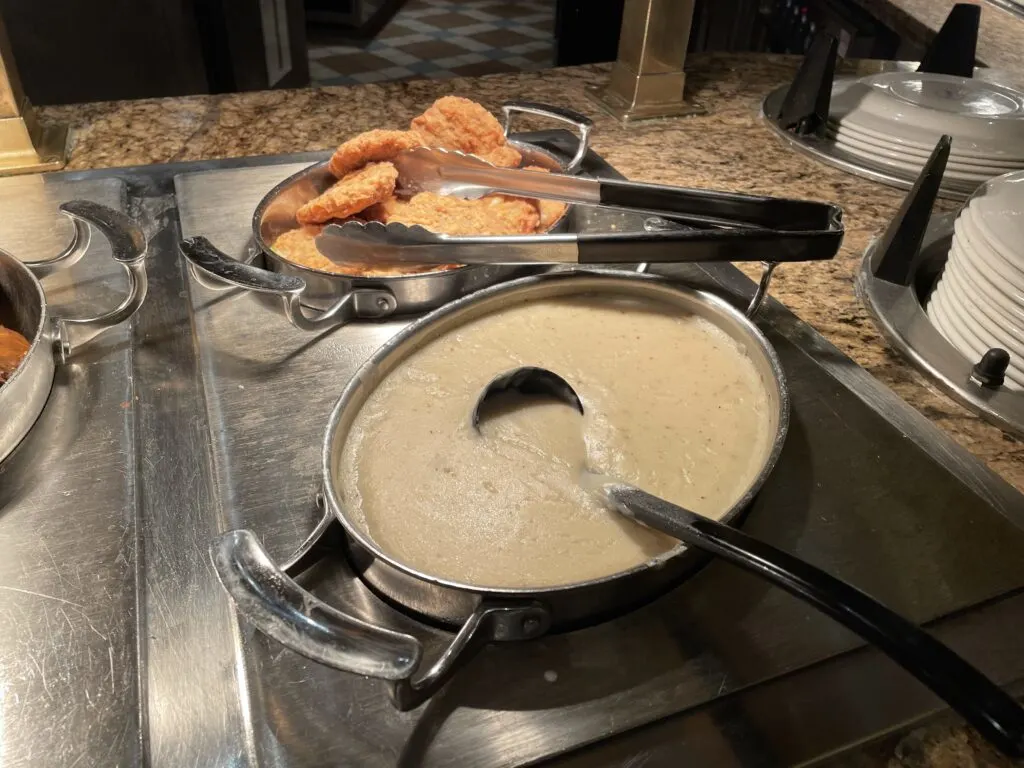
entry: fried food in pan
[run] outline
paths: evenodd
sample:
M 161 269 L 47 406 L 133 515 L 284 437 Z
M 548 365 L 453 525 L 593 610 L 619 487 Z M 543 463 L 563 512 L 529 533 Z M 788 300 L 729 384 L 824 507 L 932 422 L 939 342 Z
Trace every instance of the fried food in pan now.
M 366 277 L 387 277 L 453 269 L 461 265 L 382 264 L 366 259 L 343 264 L 330 261 L 317 250 L 315 240 L 326 223 L 351 220 L 393 222 L 422 226 L 437 233 L 453 235 L 516 235 L 547 231 L 566 211 L 565 203 L 493 194 L 475 201 L 423 192 L 410 197 L 396 196 L 398 172 L 390 160 L 401 152 L 423 145 L 471 153 L 499 167 L 519 167 L 523 156 L 507 142 L 501 124 L 482 106 L 464 98 L 446 95 L 412 121 L 410 130 L 371 130 L 355 136 L 339 146 L 328 163 L 329 170 L 339 180 L 320 195 L 300 207 L 295 216 L 300 226 L 277 237 L 271 247 L 278 256 L 303 267 L 329 273 Z M 547 168 L 531 165 L 528 170 L 550 172 Z
M 522 161 L 522 156 L 516 149 L 508 145 L 505 145 L 480 155 L 482 159 L 498 167 L 517 168 Z
M 465 98 L 454 96 L 447 96 L 439 99 L 422 114 L 412 120 L 411 127 L 422 139 L 425 145 L 439 148 L 456 150 L 476 155 L 502 167 L 515 167 L 521 162 L 521 155 L 513 148 L 508 145 L 501 125 L 483 106 Z
M 30 344 L 24 336 L 13 330 L 0 325 L 0 386 L 11 378 L 30 348 Z
M 390 197 L 394 193 L 398 174 L 394 165 L 388 162 L 371 163 L 360 169 L 346 175 L 320 195 L 299 208 L 296 214 L 297 221 L 301 224 L 323 223 L 336 218 L 346 218 Z
M 408 199 L 394 198 L 374 206 L 366 212 L 367 217 L 387 223 L 399 222 L 408 225 L 420 225 L 433 232 L 454 235 L 508 235 L 535 233 L 539 220 L 538 208 L 534 203 L 525 199 L 501 195 L 490 195 L 478 200 L 469 200 L 423 192 Z
M 315 244 L 315 239 L 321 232 L 324 225 L 305 225 L 297 229 L 287 231 L 278 236 L 272 245 L 273 251 L 278 255 L 295 264 L 315 270 L 352 276 L 383 277 L 415 274 L 458 268 L 458 264 L 442 265 L 384 264 L 362 261 L 347 263 L 335 263 L 320 253 Z
M 358 135 L 340 145 L 331 157 L 328 168 L 332 174 L 339 179 L 368 163 L 389 161 L 401 152 L 423 145 L 422 139 L 413 131 L 374 129 Z
M 537 229 L 538 232 L 546 232 L 567 210 L 567 204 L 558 200 L 536 199 L 540 219 Z M 539 166 L 526 166 L 523 170 L 547 173 L 550 173 L 550 169 Z

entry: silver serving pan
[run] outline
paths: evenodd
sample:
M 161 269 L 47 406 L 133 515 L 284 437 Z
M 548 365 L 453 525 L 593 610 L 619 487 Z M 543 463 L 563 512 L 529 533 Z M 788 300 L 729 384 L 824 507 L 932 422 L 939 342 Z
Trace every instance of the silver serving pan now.
M 20 365 L 8 381 L 0 387 L 0 463 L 11 454 L 29 431 L 42 411 L 49 396 L 56 366 L 104 331 L 129 319 L 143 303 L 147 292 L 147 275 L 144 261 L 146 241 L 142 231 L 124 214 L 90 201 L 71 201 L 61 205 L 60 210 L 72 219 L 75 229 L 72 241 L 62 253 L 47 261 L 24 263 L 0 249 L 0 323 L 20 333 L 30 341 L 30 347 Z M 96 228 L 110 241 L 113 257 L 124 269 L 129 279 L 129 292 L 121 304 L 109 312 L 90 318 L 63 318 L 50 316 L 44 291 L 38 279 L 75 263 L 86 253 L 90 240 L 90 226 Z
M 253 238 L 265 258 L 266 269 L 240 262 L 219 251 L 205 238 L 192 238 L 181 242 L 181 250 L 191 264 L 193 277 L 207 288 L 222 289 L 228 286 L 280 296 L 285 316 L 299 329 L 312 330 L 357 319 L 379 318 L 427 311 L 466 294 L 503 280 L 536 271 L 536 267 L 506 266 L 464 266 L 443 271 L 392 277 L 346 276 L 300 266 L 273 251 L 271 245 L 281 233 L 298 227 L 295 214 L 299 207 L 327 189 L 334 181 L 324 160 L 288 178 L 272 189 L 257 206 L 253 218 Z M 568 109 L 525 102 L 509 102 L 503 105 L 505 135 L 509 137 L 514 114 L 524 113 L 568 123 L 576 127 L 580 140 L 574 157 L 566 164 L 543 148 L 510 138 L 509 143 L 522 153 L 524 165 L 536 165 L 567 174 L 577 173 L 587 152 L 593 123 L 588 117 Z M 571 206 L 548 231 L 565 231 L 572 214 Z
M 494 589 L 442 579 L 413 569 L 381 550 L 349 515 L 339 488 L 340 454 L 354 418 L 374 388 L 399 364 L 427 342 L 482 315 L 520 302 L 573 294 L 620 296 L 663 303 L 708 319 L 739 342 L 754 361 L 771 397 L 770 417 L 774 438 L 757 475 L 722 519 L 734 524 L 772 471 L 783 446 L 788 424 L 789 395 L 778 358 L 766 338 L 752 321 L 718 296 L 672 284 L 649 274 L 591 270 L 534 275 L 492 287 L 453 302 L 415 322 L 384 345 L 359 369 L 340 397 L 329 419 L 322 454 L 325 517 L 304 547 L 306 551 L 335 520 L 345 529 L 349 559 L 363 580 L 390 601 L 427 618 L 448 625 L 461 626 L 450 647 L 428 671 L 419 673 L 421 647 L 414 637 L 372 626 L 325 604 L 299 586 L 270 560 L 253 532 L 242 530 L 228 532 L 215 540 L 210 551 L 220 578 L 241 613 L 259 629 L 301 654 L 338 669 L 389 680 L 397 707 L 411 708 L 434 693 L 470 654 L 465 652 L 485 642 L 536 638 L 548 631 L 576 627 L 618 614 L 649 600 L 674 585 L 695 567 L 697 556 L 681 545 L 645 564 L 611 576 L 570 585 L 539 589 Z M 305 553 L 301 548 L 292 563 Z

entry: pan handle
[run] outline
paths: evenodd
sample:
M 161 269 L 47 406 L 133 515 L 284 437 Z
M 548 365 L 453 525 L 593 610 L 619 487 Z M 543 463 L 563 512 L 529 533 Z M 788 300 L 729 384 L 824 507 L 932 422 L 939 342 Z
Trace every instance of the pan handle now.
M 211 556 L 220 581 L 242 614 L 263 633 L 302 655 L 336 669 L 390 681 L 406 678 L 416 670 L 422 655 L 421 643 L 412 636 L 378 627 L 343 613 L 321 601 L 284 574 L 271 560 L 253 532 L 246 530 L 233 530 L 218 536 L 211 546 Z
M 215 280 L 249 291 L 280 296 L 284 316 L 299 330 L 312 331 L 330 326 L 343 325 L 355 319 L 370 319 L 390 316 L 397 309 L 397 302 L 392 292 L 381 289 L 355 289 L 347 292 L 325 311 L 317 312 L 303 308 L 301 301 L 307 285 L 303 279 L 266 270 L 233 259 L 220 251 L 205 237 L 199 236 L 183 240 L 179 246 L 195 275 L 200 272 Z
M 504 132 L 506 137 L 510 136 L 513 113 L 523 113 L 567 123 L 575 127 L 579 135 L 579 143 L 575 154 L 563 171 L 567 174 L 574 174 L 580 170 L 583 161 L 589 149 L 591 133 L 595 124 L 590 118 L 583 114 L 567 108 L 526 101 L 513 100 L 506 102 L 501 106 L 504 114 Z
M 127 295 L 117 307 L 103 314 L 89 318 L 54 318 L 56 351 L 62 361 L 66 360 L 72 351 L 88 343 L 105 331 L 130 319 L 144 302 L 148 289 L 148 282 L 145 261 L 147 246 L 145 235 L 139 226 L 125 214 L 100 204 L 84 200 L 75 200 L 61 204 L 59 210 L 71 218 L 75 229 L 71 242 L 59 255 L 45 261 L 27 262 L 26 266 L 40 278 L 72 266 L 86 253 L 91 240 L 91 230 L 96 229 L 109 241 L 113 259 L 121 265 L 127 275 L 129 286 Z
M 463 667 L 487 644 L 493 642 L 513 642 L 534 639 L 545 634 L 550 628 L 550 614 L 542 604 L 535 602 L 518 602 L 500 603 L 486 600 L 481 602 L 459 630 L 452 641 L 429 669 L 417 676 L 415 680 L 410 678 L 390 683 L 391 701 L 398 710 L 405 711 L 415 708 L 430 698 L 450 681 L 456 672 Z
M 239 611 L 257 629 L 293 651 L 338 670 L 389 681 L 393 705 L 401 711 L 412 709 L 431 697 L 488 642 L 532 639 L 543 635 L 551 625 L 547 611 L 538 603 L 480 604 L 431 667 L 413 679 L 422 659 L 422 644 L 413 636 L 379 627 L 339 611 L 310 594 L 274 564 L 251 530 L 234 530 L 218 536 L 211 545 L 211 555 L 217 575 Z
M 748 319 L 752 319 L 759 310 L 768 294 L 771 281 L 775 270 L 778 266 L 780 262 L 762 262 L 762 270 L 760 278 L 754 294 L 745 311 L 745 314 Z

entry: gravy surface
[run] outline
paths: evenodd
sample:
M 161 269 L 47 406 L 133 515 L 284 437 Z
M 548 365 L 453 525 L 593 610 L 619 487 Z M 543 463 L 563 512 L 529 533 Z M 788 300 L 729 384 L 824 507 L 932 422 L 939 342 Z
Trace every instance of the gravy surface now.
M 426 344 L 397 366 L 371 394 L 356 416 L 344 444 L 337 475 L 344 504 L 351 518 L 388 554 L 425 573 L 481 587 L 547 587 L 578 582 L 627 570 L 672 548 L 677 542 L 610 511 L 579 483 L 584 467 L 622 480 L 706 515 L 721 517 L 736 502 L 762 467 L 773 436 L 768 391 L 752 361 L 732 338 L 706 320 L 665 305 L 584 296 L 523 303 L 471 321 Z M 524 364 L 542 366 L 561 374 L 581 396 L 586 415 L 553 400 L 521 408 L 512 395 L 475 431 L 469 417 L 482 388 L 496 375 Z

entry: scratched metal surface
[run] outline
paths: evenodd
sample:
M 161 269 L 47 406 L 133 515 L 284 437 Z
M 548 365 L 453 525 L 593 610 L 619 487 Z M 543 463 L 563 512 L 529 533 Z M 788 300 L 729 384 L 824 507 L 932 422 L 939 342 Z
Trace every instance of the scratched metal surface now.
M 47 407 L 27 439 L 0 469 L 0 764 L 7 766 L 133 766 L 140 762 L 140 717 L 136 639 L 136 533 L 130 330 L 121 327 L 105 334 L 100 343 L 59 369 Z M 56 174 L 0 179 L 0 247 L 27 261 L 55 256 L 69 241 L 73 227 L 57 210 L 58 203 L 80 197 L 123 209 L 125 186 L 117 179 L 70 180 Z M 102 236 L 95 236 L 85 257 L 70 269 L 43 281 L 52 312 L 89 315 L 119 302 L 127 285 Z
M 29 259 L 51 255 L 70 230 L 42 209 L 78 195 L 109 203 L 121 197 L 150 237 L 151 296 L 132 326 L 61 372 L 46 412 L 24 446 L 0 473 L 0 765 L 124 766 L 522 765 L 556 758 L 575 766 L 622 764 L 675 765 L 682 749 L 695 764 L 776 765 L 811 760 L 935 713 L 936 699 L 854 638 L 794 600 L 714 563 L 669 595 L 615 622 L 522 645 L 488 648 L 436 699 L 411 714 L 394 712 L 379 682 L 343 675 L 298 657 L 239 623 L 210 566 L 207 547 L 214 533 L 246 524 L 258 532 L 278 558 L 289 552 L 311 526 L 323 421 L 346 378 L 402 321 L 358 325 L 317 335 L 301 334 L 251 296 L 210 291 L 190 282 L 177 251 L 178 224 L 239 256 L 248 248 L 248 218 L 256 197 L 311 155 L 52 175 L 44 180 L 0 181 L 0 204 L 23 213 L 0 222 L 0 244 Z M 778 471 L 746 519 L 748 529 L 829 568 L 924 622 L 1003 683 L 1024 677 L 1015 628 L 1024 620 L 1023 499 L 784 309 L 774 306 L 759 321 L 778 348 L 795 394 L 792 433 Z M 359 615 L 419 634 L 434 653 L 450 635 L 417 625 L 377 600 L 338 562 L 311 571 L 307 586 Z M 115 289 L 99 244 L 74 273 L 46 286 L 55 300 L 87 308 Z M 686 279 L 738 296 L 750 294 L 750 283 L 726 267 L 710 276 L 693 268 Z M 210 170 L 221 172 L 192 187 L 175 177 Z
M 315 766 L 328 764 L 464 766 L 521 765 L 543 760 L 665 717 L 732 698 L 787 676 L 810 675 L 816 663 L 859 647 L 857 639 L 797 601 L 724 566 L 714 564 L 664 598 L 617 621 L 519 646 L 490 647 L 441 696 L 413 713 L 394 712 L 380 683 L 334 672 L 289 652 L 242 624 L 240 651 L 254 759 L 260 765 Z M 750 531 L 829 568 L 921 622 L 1024 588 L 1022 499 L 783 309 L 774 305 L 760 320 L 782 357 L 793 391 L 793 424 L 783 459 L 744 524 Z M 283 559 L 305 536 L 313 524 L 320 444 L 326 417 L 347 378 L 377 346 L 403 326 L 403 321 L 355 325 L 313 336 L 296 330 L 258 298 L 235 291 L 215 292 L 192 283 L 189 287 L 221 519 L 227 527 L 250 527 L 263 539 L 271 555 Z M 760 750 L 760 764 L 787 763 L 837 749 L 935 708 L 918 687 L 872 655 L 861 687 L 847 687 L 845 705 L 816 733 L 782 736 Z M 265 190 L 299 166 L 235 168 L 175 178 L 183 235 L 203 234 L 236 258 L 249 253 L 249 213 Z M 339 563 L 324 564 L 308 582 L 321 596 L 359 615 L 418 635 L 435 651 L 446 635 L 416 625 L 381 603 Z M 970 638 L 987 652 L 975 657 L 1004 681 L 1024 674 L 1024 661 L 996 647 L 979 623 Z M 738 272 L 727 267 L 710 276 L 693 268 L 674 275 L 742 295 L 751 288 Z M 797 694 L 820 707 L 835 687 L 808 676 Z M 750 741 L 730 747 L 741 764 L 758 751 Z M 882 704 L 870 687 L 896 677 Z M 597 215 L 581 222 L 584 227 L 608 226 Z

